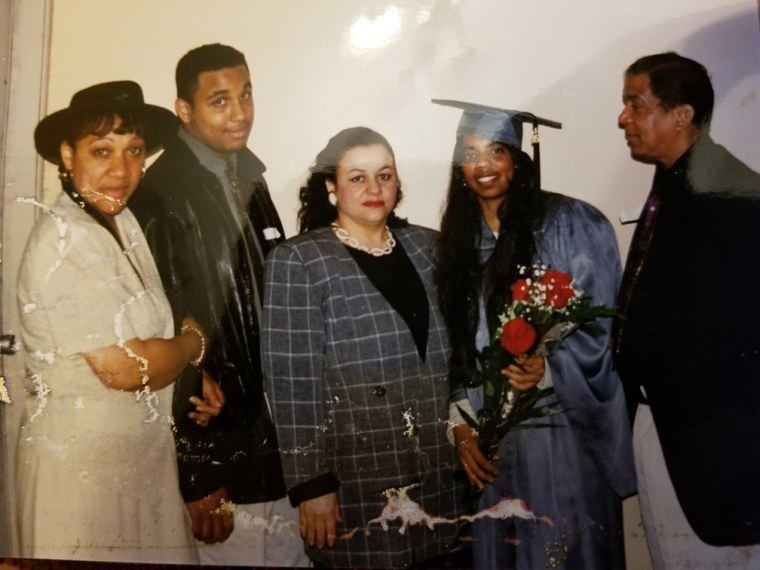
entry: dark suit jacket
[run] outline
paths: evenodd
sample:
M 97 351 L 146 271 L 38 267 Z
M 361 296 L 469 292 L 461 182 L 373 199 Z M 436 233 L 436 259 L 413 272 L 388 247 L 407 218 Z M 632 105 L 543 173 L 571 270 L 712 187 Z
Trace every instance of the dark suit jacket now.
M 244 237 L 223 193 L 223 188 L 217 177 L 202 166 L 188 146 L 175 136 L 166 146 L 164 152 L 148 170 L 142 187 L 132 198 L 130 205 L 142 227 L 155 258 L 178 328 L 185 314 L 192 314 L 205 329 L 210 340 L 203 368 L 221 385 L 227 399 L 222 414 L 207 428 L 200 428 L 186 418 L 189 407 L 188 398 L 200 389 L 198 372 L 189 366 L 177 382 L 174 403 L 181 490 L 186 500 L 197 500 L 224 485 L 235 503 L 254 503 L 282 498 L 285 492 L 275 432 L 264 396 L 260 360 L 259 313 L 263 268 L 250 235 Z M 248 230 L 256 233 L 264 254 L 281 239 L 267 239 L 273 232 L 264 233 L 265 228 L 276 228 L 282 237 L 283 231 L 263 178 L 264 166 L 248 149 L 237 154 L 237 173 L 248 209 Z
M 654 185 L 661 198 L 651 245 L 627 306 L 617 349 L 617 365 L 627 390 L 631 412 L 635 407 L 640 385 L 645 388 L 674 488 L 689 522 L 701 540 L 714 545 L 746 545 L 760 542 L 760 310 L 760 176 L 706 136 L 702 135 L 695 145 L 668 170 L 657 167 Z

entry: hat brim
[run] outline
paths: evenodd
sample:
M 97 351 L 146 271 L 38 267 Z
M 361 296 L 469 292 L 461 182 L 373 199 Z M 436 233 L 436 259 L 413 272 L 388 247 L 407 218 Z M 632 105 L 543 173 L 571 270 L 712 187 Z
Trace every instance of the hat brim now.
M 162 107 L 143 103 L 139 104 L 126 103 L 118 104 L 112 102 L 101 105 L 90 105 L 85 108 L 66 108 L 53 113 L 42 119 L 35 129 L 34 135 L 35 147 L 38 153 L 46 160 L 56 165 L 61 166 L 60 145 L 70 133 L 71 124 L 76 117 L 85 113 L 113 113 L 114 115 L 129 114 L 141 120 L 144 124 L 144 137 L 146 145 L 146 156 L 150 156 L 161 149 L 167 138 L 174 134 L 179 126 L 179 119 L 170 111 Z

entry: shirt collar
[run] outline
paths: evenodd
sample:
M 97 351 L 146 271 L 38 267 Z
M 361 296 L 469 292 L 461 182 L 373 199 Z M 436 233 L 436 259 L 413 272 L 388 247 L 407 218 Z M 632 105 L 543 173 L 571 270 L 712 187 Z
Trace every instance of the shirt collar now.
M 498 237 L 490 228 L 486 222 L 485 217 L 481 217 L 481 229 L 477 245 L 480 261 L 482 264 L 489 258 L 495 248 Z
M 226 176 L 226 171 L 227 161 L 218 156 L 216 152 L 193 136 L 185 129 L 185 128 L 180 127 L 178 131 L 178 137 L 187 144 L 202 166 L 207 169 L 219 178 L 223 180 Z M 231 153 L 229 159 L 232 163 L 236 171 L 237 169 L 237 153 Z

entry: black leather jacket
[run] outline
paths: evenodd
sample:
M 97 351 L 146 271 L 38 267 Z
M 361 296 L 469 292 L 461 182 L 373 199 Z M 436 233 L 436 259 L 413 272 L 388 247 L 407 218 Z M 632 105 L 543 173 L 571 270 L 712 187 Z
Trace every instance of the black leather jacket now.
M 188 365 L 175 387 L 174 410 L 181 491 L 186 501 L 198 500 L 224 485 L 232 501 L 240 504 L 275 500 L 284 496 L 285 492 L 276 436 L 263 391 L 259 341 L 261 277 L 263 258 L 256 253 L 251 239 L 243 237 L 217 177 L 202 166 L 188 146 L 176 136 L 166 146 L 164 152 L 148 170 L 142 185 L 128 204 L 144 230 L 172 307 L 177 329 L 185 315 L 194 315 L 210 337 L 203 368 L 222 386 L 227 401 L 222 413 L 205 429 L 186 418 L 192 407 L 188 400 L 191 395 L 200 393 L 201 385 L 199 371 Z M 237 173 L 248 209 L 248 231 L 256 232 L 264 256 L 283 237 L 283 230 L 263 177 L 264 165 L 252 152 L 245 148 L 237 154 Z M 264 228 L 276 228 L 280 237 L 266 240 Z

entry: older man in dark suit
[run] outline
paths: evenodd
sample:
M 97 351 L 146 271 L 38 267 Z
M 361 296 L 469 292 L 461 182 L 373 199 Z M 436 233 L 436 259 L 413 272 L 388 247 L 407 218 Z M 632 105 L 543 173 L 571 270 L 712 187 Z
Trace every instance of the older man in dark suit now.
M 709 76 L 703 65 L 672 52 L 640 58 L 626 70 L 623 94 L 624 108 L 618 119 L 634 160 L 656 165 L 653 186 L 631 245 L 619 301 L 624 317 L 618 323 L 616 339 L 617 364 L 627 392 L 630 412 L 635 413 L 634 438 L 642 515 L 656 569 L 679 566 L 695 568 L 760 567 L 760 527 L 760 291 L 760 176 L 711 139 L 708 134 L 714 96 Z

